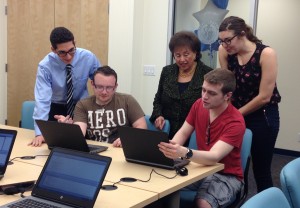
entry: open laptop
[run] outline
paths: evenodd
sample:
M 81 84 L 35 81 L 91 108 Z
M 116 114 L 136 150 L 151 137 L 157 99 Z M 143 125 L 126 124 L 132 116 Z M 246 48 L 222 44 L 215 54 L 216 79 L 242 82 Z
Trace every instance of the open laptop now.
M 0 129 L 0 179 L 4 176 L 9 160 L 13 147 L 16 138 L 17 132 L 18 131 L 5 129 Z
M 88 145 L 79 125 L 73 124 L 61 123 L 54 121 L 35 120 L 47 144 L 49 149 L 51 149 L 55 147 L 59 147 L 77 150 L 80 151 L 88 152 L 93 153 L 98 153 L 107 150 L 108 147 L 104 146 L 96 145 Z
M 130 127 L 121 126 L 117 128 L 120 136 L 124 154 L 126 161 L 141 164 L 162 168 L 167 169 L 176 169 L 184 166 L 188 164 L 190 160 L 183 159 L 173 160 L 168 158 L 164 156 L 162 152 L 159 151 L 158 145 L 160 142 L 164 142 L 168 143 L 169 141 L 168 134 L 164 132 L 160 131 L 153 131 L 151 130 L 134 128 Z
M 59 148 L 54 148 L 51 152 L 43 169 L 35 185 L 34 186 L 30 196 L 23 198 L 0 207 L 26 207 L 21 205 L 23 203 L 30 203 L 32 200 L 36 203 L 46 203 L 44 204 L 60 207 L 82 207 L 89 208 L 93 207 L 109 167 L 112 159 L 109 157 L 92 154 L 74 150 Z M 43 207 L 41 204 L 36 207 Z M 13 203 L 16 206 L 12 206 Z M 28 207 L 33 207 L 29 205 Z

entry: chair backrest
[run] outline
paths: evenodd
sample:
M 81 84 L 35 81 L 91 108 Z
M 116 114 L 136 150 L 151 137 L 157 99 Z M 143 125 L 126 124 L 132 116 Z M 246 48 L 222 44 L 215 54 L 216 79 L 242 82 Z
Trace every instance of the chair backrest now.
M 250 156 L 252 141 L 252 132 L 250 129 L 246 129 L 243 139 L 241 151 L 241 157 L 243 170 L 245 173 L 246 169 L 247 163 Z M 194 149 L 198 149 L 197 146 L 196 139 L 196 135 L 195 131 L 191 134 L 189 144 L 189 148 Z
M 196 133 L 194 130 L 192 134 L 191 134 L 188 147 L 191 149 L 198 149 L 196 139 Z
M 241 208 L 291 208 L 284 194 L 280 189 L 275 187 L 271 187 L 257 194 L 252 197 L 241 206 Z
M 21 128 L 34 129 L 33 110 L 34 112 L 35 101 L 24 101 L 22 105 L 21 116 L 20 126 Z
M 245 133 L 244 134 L 242 145 L 241 152 L 241 158 L 243 171 L 245 172 L 247 167 L 247 163 L 250 156 L 251 149 L 252 143 L 252 131 L 250 129 L 246 129 Z
M 145 115 L 145 119 L 147 124 L 147 128 L 150 130 L 154 131 L 158 131 L 158 130 L 155 126 L 150 120 L 150 116 L 149 115 Z M 170 128 L 170 124 L 169 120 L 165 119 L 165 124 L 162 130 L 162 131 L 168 133 L 169 135 Z
M 280 176 L 281 187 L 283 192 L 288 200 L 292 208 L 299 208 L 300 206 L 300 158 L 298 158 L 293 160 L 284 166 L 281 171 Z
M 246 129 L 243 139 L 241 150 L 241 157 L 242 165 L 244 173 L 244 180 L 245 182 L 244 191 L 238 194 L 236 200 L 229 206 L 232 207 L 239 207 L 243 203 L 247 196 L 248 190 L 248 173 L 250 160 L 250 156 L 252 140 L 252 133 L 250 129 Z M 192 191 L 180 191 L 180 206 L 183 207 L 189 207 L 193 205 L 194 198 L 196 194 L 196 192 Z M 198 149 L 196 139 L 196 133 L 195 131 L 191 134 L 189 144 L 189 148 L 194 149 Z
M 250 129 L 246 129 L 244 134 L 243 139 L 241 150 L 241 161 L 244 174 L 244 186 L 243 190 L 239 193 L 238 192 L 236 200 L 229 206 L 232 207 L 240 207 L 244 202 L 245 201 L 248 194 L 248 175 L 250 163 L 250 157 L 252 142 L 252 132 Z

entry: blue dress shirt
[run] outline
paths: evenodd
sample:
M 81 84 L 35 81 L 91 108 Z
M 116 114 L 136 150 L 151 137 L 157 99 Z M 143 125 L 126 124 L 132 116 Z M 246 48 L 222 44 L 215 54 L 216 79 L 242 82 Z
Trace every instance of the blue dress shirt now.
M 51 103 L 66 104 L 67 93 L 66 80 L 66 69 L 65 71 L 66 64 L 61 60 L 57 54 L 51 52 L 45 56 L 43 60 L 39 63 L 37 72 L 36 81 L 34 92 L 35 96 L 35 106 L 33 115 L 33 119 L 48 120 L 50 109 Z M 88 96 L 87 84 L 88 78 L 92 79 L 94 71 L 101 66 L 100 62 L 95 55 L 91 52 L 85 49 L 80 48 L 76 48 L 76 52 L 71 63 L 72 67 L 72 79 L 74 91 L 73 98 L 76 102 L 79 100 Z M 35 122 L 35 135 L 41 135 L 41 133 Z

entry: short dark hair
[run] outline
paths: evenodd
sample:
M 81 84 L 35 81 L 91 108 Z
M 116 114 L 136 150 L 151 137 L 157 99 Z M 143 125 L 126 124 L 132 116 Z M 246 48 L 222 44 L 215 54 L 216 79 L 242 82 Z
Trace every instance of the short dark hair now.
M 176 47 L 180 47 L 185 46 L 189 47 L 195 54 L 196 52 L 196 57 L 195 61 L 199 61 L 201 59 L 201 55 L 200 51 L 201 45 L 200 41 L 196 35 L 192 32 L 188 31 L 182 31 L 175 33 L 172 37 L 169 43 L 169 48 L 172 54 L 173 57 L 174 55 L 174 51 Z
M 57 27 L 53 29 L 50 35 L 50 40 L 51 44 L 54 49 L 57 49 L 57 44 L 59 44 L 71 41 L 74 43 L 75 46 L 74 38 L 73 33 L 71 31 L 64 27 Z
M 106 65 L 104 66 L 102 66 L 98 68 L 97 69 L 94 73 L 93 76 L 93 82 L 95 77 L 98 74 L 103 74 L 105 76 L 111 76 L 111 75 L 115 77 L 116 81 L 117 84 L 117 74 L 114 69 L 113 69 L 110 67 Z
M 234 92 L 234 91 L 236 87 L 236 82 L 235 75 L 230 71 L 226 69 L 223 69 L 219 68 L 211 71 L 204 75 L 204 80 L 209 83 L 212 84 L 220 84 L 222 85 L 222 89 L 221 90 L 224 95 L 228 93 L 229 92 Z

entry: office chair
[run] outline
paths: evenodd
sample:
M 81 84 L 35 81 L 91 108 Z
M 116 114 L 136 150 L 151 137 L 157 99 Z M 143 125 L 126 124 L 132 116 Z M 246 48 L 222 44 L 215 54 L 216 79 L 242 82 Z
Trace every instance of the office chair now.
M 250 129 L 246 129 L 243 139 L 241 154 L 242 166 L 244 174 L 244 186 L 243 190 L 239 193 L 238 192 L 237 197 L 235 200 L 229 207 L 232 208 L 236 207 L 239 208 L 244 202 L 248 194 L 248 176 L 251 157 L 252 136 L 252 132 Z
M 243 190 L 239 193 L 238 192 L 237 197 L 235 200 L 229 207 L 240 207 L 241 205 L 245 200 L 247 196 L 248 192 L 248 175 L 250 163 L 250 153 L 252 142 L 252 133 L 250 129 L 246 129 L 245 133 L 244 134 L 242 146 L 241 151 L 241 158 L 242 166 L 244 174 L 244 182 L 245 182 Z M 183 190 L 181 191 L 180 192 L 180 207 L 194 207 L 194 200 L 196 193 L 196 191 Z M 194 130 L 190 138 L 189 148 L 194 149 L 199 149 L 197 148 L 196 139 L 196 134 Z
M 158 131 L 158 130 L 153 123 L 149 120 L 150 118 L 150 116 L 149 115 L 145 115 L 145 119 L 147 124 L 147 128 L 150 130 L 154 131 Z M 169 134 L 170 129 L 170 125 L 169 121 L 165 119 L 165 124 L 162 130 L 162 131 L 167 133 Z
M 185 208 L 191 208 L 195 207 L 194 203 L 194 199 L 196 195 L 196 191 L 186 190 L 181 190 L 180 193 L 180 207 Z M 189 143 L 188 147 L 191 149 L 198 149 L 197 144 L 196 137 L 196 133 L 194 130 L 192 134 L 191 134 Z
M 271 187 L 255 195 L 245 202 L 241 207 L 242 208 L 291 208 L 289 204 L 287 199 L 284 194 L 279 188 L 275 187 Z
M 35 101 L 24 101 L 22 105 L 21 115 L 21 119 L 19 123 L 19 127 L 28 129 L 32 129 L 33 131 L 34 127 L 33 112 L 35 104 Z
M 280 176 L 281 188 L 286 197 L 289 202 L 290 206 L 293 208 L 299 208 L 300 206 L 300 158 L 298 158 L 293 160 L 284 166 L 281 171 Z

